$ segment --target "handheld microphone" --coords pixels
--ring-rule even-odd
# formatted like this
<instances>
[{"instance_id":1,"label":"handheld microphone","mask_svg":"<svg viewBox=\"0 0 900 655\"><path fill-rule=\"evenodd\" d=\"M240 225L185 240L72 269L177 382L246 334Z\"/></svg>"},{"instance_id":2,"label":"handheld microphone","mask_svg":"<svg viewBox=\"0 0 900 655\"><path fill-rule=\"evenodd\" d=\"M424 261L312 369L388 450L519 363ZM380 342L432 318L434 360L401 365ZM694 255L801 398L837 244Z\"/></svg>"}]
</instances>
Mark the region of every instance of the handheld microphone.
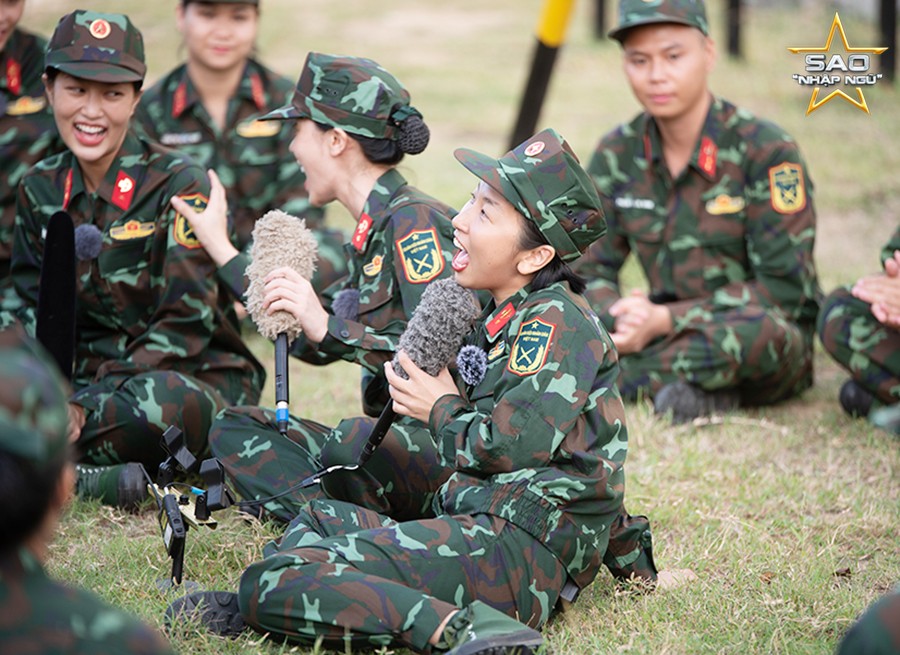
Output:
<instances>
[{"instance_id":1,"label":"handheld microphone","mask_svg":"<svg viewBox=\"0 0 900 655\"><path fill-rule=\"evenodd\" d=\"M398 351L404 351L417 366L435 378L443 368L450 364L459 351L464 338L472 329L481 311L473 294L461 286L452 278L444 278L431 283L426 288L421 299L399 341ZM304 487L317 483L325 475L336 470L354 470L364 465L380 445L396 417L392 402L388 402L372 429L356 464L330 466L303 480L299 486ZM391 364L397 374L407 380L408 375L399 364L397 354Z\"/></svg>"},{"instance_id":2,"label":"handheld microphone","mask_svg":"<svg viewBox=\"0 0 900 655\"><path fill-rule=\"evenodd\" d=\"M58 211L52 215L47 225L38 291L36 314L36 338L49 352L67 379L72 380L75 348L76 300L75 229L71 216L65 211Z\"/></svg>"},{"instance_id":3,"label":"handheld microphone","mask_svg":"<svg viewBox=\"0 0 900 655\"><path fill-rule=\"evenodd\" d=\"M313 234L306 226L305 221L279 210L273 210L268 212L255 223L252 234L253 241L250 251L252 261L245 272L249 280L246 307L262 336L275 341L275 371L276 425L279 432L286 435L289 416L289 394L288 377L289 345L301 332L300 326L290 312L280 311L268 315L263 307L265 291L265 277L273 270L280 267L290 267L307 280L313 276L317 255L317 243Z\"/></svg>"}]
</instances>

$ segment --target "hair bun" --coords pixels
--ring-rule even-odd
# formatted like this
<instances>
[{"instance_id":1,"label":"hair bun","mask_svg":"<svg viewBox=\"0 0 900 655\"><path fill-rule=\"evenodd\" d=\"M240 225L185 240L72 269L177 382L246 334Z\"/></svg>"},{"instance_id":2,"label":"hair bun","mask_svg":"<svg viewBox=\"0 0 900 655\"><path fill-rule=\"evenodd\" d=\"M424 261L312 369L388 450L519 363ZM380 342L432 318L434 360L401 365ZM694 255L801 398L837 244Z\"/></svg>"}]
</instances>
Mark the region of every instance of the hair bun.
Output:
<instances>
[{"instance_id":1,"label":"hair bun","mask_svg":"<svg viewBox=\"0 0 900 655\"><path fill-rule=\"evenodd\" d=\"M413 154L413 155L421 153L427 147L430 137L430 130L420 115L412 114L399 123L399 135L397 140L400 148L404 153Z\"/></svg>"}]
</instances>

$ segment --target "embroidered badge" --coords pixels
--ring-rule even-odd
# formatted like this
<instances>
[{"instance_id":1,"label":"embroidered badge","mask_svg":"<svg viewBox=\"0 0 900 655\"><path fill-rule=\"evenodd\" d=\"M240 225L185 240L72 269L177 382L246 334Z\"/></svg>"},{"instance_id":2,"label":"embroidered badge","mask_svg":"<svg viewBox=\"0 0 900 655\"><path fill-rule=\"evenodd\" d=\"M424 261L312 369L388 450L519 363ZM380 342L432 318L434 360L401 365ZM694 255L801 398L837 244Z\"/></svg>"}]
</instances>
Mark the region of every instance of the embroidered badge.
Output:
<instances>
[{"instance_id":1,"label":"embroidered badge","mask_svg":"<svg viewBox=\"0 0 900 655\"><path fill-rule=\"evenodd\" d=\"M155 231L155 222L141 222L135 219L131 219L121 226L111 227L109 233L111 238L116 241L125 241L146 238Z\"/></svg>"},{"instance_id":2,"label":"embroidered badge","mask_svg":"<svg viewBox=\"0 0 900 655\"><path fill-rule=\"evenodd\" d=\"M546 361L555 326L536 318L526 323L522 324L512 346L507 368L511 372L517 375L524 376L533 374L541 370Z\"/></svg>"},{"instance_id":3,"label":"embroidered badge","mask_svg":"<svg viewBox=\"0 0 900 655\"><path fill-rule=\"evenodd\" d=\"M21 85L22 81L21 74L21 67L17 60L10 58L7 62L6 67L7 89L14 95L18 96L21 92Z\"/></svg>"},{"instance_id":4,"label":"embroidered badge","mask_svg":"<svg viewBox=\"0 0 900 655\"><path fill-rule=\"evenodd\" d=\"M7 115L13 116L28 115L36 113L42 110L46 107L46 98L42 97L37 97L23 96L8 106L6 111Z\"/></svg>"},{"instance_id":5,"label":"embroidered badge","mask_svg":"<svg viewBox=\"0 0 900 655\"><path fill-rule=\"evenodd\" d=\"M734 214L740 211L745 207L746 203L744 198L739 196L729 196L725 194L720 194L713 199L707 201L705 207L707 212L712 215Z\"/></svg>"},{"instance_id":6,"label":"embroidered badge","mask_svg":"<svg viewBox=\"0 0 900 655\"><path fill-rule=\"evenodd\" d=\"M186 107L187 101L186 96L187 92L186 85L183 81L176 89L173 95L172 112L172 117L177 118L182 114Z\"/></svg>"},{"instance_id":7,"label":"embroidered badge","mask_svg":"<svg viewBox=\"0 0 900 655\"><path fill-rule=\"evenodd\" d=\"M95 38L99 40L103 40L109 36L111 32L111 25L104 19L96 19L90 24L89 29L90 34Z\"/></svg>"},{"instance_id":8,"label":"embroidered badge","mask_svg":"<svg viewBox=\"0 0 900 655\"><path fill-rule=\"evenodd\" d=\"M383 255L376 255L371 261L363 266L363 272L365 276L371 277L376 275L381 272L383 265Z\"/></svg>"},{"instance_id":9,"label":"embroidered badge","mask_svg":"<svg viewBox=\"0 0 900 655\"><path fill-rule=\"evenodd\" d=\"M698 167L709 176L714 176L716 171L717 157L718 150L716 144L708 137L705 135L701 141L700 151L698 155Z\"/></svg>"},{"instance_id":10,"label":"embroidered badge","mask_svg":"<svg viewBox=\"0 0 900 655\"><path fill-rule=\"evenodd\" d=\"M778 166L771 167L769 171L771 202L772 207L779 213L790 214L801 211L805 206L806 202L804 180L801 165L786 162Z\"/></svg>"},{"instance_id":11,"label":"embroidered badge","mask_svg":"<svg viewBox=\"0 0 900 655\"><path fill-rule=\"evenodd\" d=\"M237 126L236 131L239 136L246 138L259 138L270 137L278 134L280 127L280 121L271 121L249 120L241 123Z\"/></svg>"},{"instance_id":12,"label":"embroidered badge","mask_svg":"<svg viewBox=\"0 0 900 655\"><path fill-rule=\"evenodd\" d=\"M173 238L179 245L191 249L201 248L201 244L195 235L186 218L180 214L177 214L173 226ZM199 193L179 197L197 211L201 211L206 208L208 201L207 197Z\"/></svg>"},{"instance_id":13,"label":"embroidered badge","mask_svg":"<svg viewBox=\"0 0 900 655\"><path fill-rule=\"evenodd\" d=\"M486 325L486 330L491 338L495 337L499 332L517 312L511 303L507 303Z\"/></svg>"},{"instance_id":14,"label":"embroidered badge","mask_svg":"<svg viewBox=\"0 0 900 655\"><path fill-rule=\"evenodd\" d=\"M493 361L501 356L505 353L506 347L506 342L501 340L495 345L491 349L488 354L488 361Z\"/></svg>"},{"instance_id":15,"label":"embroidered badge","mask_svg":"<svg viewBox=\"0 0 900 655\"><path fill-rule=\"evenodd\" d=\"M118 174L114 187L115 187L110 201L122 210L128 210L131 204L133 198L135 187L135 180L121 170Z\"/></svg>"},{"instance_id":16,"label":"embroidered badge","mask_svg":"<svg viewBox=\"0 0 900 655\"><path fill-rule=\"evenodd\" d=\"M368 214L363 213L360 218L351 240L351 244L360 252L363 250L369 231L374 221Z\"/></svg>"},{"instance_id":17,"label":"embroidered badge","mask_svg":"<svg viewBox=\"0 0 900 655\"><path fill-rule=\"evenodd\" d=\"M542 141L535 141L527 146L524 151L524 155L531 157L535 156L541 153L545 148L545 143Z\"/></svg>"},{"instance_id":18,"label":"embroidered badge","mask_svg":"<svg viewBox=\"0 0 900 655\"><path fill-rule=\"evenodd\" d=\"M429 282L439 275L443 271L445 262L442 256L435 228L427 230L415 230L395 243L407 281L415 284Z\"/></svg>"}]
</instances>

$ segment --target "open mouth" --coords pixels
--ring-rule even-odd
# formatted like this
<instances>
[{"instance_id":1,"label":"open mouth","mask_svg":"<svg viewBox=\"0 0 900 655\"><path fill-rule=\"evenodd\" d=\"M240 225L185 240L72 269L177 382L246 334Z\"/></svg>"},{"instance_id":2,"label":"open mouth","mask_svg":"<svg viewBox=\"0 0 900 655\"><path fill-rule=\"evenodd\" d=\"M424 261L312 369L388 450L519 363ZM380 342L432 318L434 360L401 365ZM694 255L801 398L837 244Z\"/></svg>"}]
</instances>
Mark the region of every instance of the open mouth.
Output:
<instances>
[{"instance_id":1,"label":"open mouth","mask_svg":"<svg viewBox=\"0 0 900 655\"><path fill-rule=\"evenodd\" d=\"M106 127L81 123L76 123L74 127L77 140L86 145L95 145L101 142L107 133Z\"/></svg>"},{"instance_id":2,"label":"open mouth","mask_svg":"<svg viewBox=\"0 0 900 655\"><path fill-rule=\"evenodd\" d=\"M455 253L451 262L451 266L455 272L459 272L465 269L469 263L469 254L459 241L458 239L454 238L453 243L458 249L456 253Z\"/></svg>"}]
</instances>

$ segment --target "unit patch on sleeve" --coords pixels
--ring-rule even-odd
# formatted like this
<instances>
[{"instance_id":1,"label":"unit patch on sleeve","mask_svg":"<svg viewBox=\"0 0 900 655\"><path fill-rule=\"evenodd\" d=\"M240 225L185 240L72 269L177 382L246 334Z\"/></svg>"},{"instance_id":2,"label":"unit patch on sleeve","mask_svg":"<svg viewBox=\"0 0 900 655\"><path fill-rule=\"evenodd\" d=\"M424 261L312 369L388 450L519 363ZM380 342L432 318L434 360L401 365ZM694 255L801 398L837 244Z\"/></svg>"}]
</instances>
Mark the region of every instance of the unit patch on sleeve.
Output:
<instances>
[{"instance_id":1,"label":"unit patch on sleeve","mask_svg":"<svg viewBox=\"0 0 900 655\"><path fill-rule=\"evenodd\" d=\"M413 231L395 243L407 281L416 284L430 282L443 271L445 262L441 252L435 229L417 230Z\"/></svg>"},{"instance_id":2,"label":"unit patch on sleeve","mask_svg":"<svg viewBox=\"0 0 900 655\"><path fill-rule=\"evenodd\" d=\"M512 347L507 366L508 370L516 375L525 376L536 373L545 365L555 326L536 318L521 325Z\"/></svg>"},{"instance_id":3,"label":"unit patch on sleeve","mask_svg":"<svg viewBox=\"0 0 900 655\"><path fill-rule=\"evenodd\" d=\"M771 203L774 210L783 214L790 214L798 212L805 208L806 202L804 180L802 168L799 164L785 163L769 168Z\"/></svg>"},{"instance_id":4,"label":"unit patch on sleeve","mask_svg":"<svg viewBox=\"0 0 900 655\"><path fill-rule=\"evenodd\" d=\"M191 249L201 248L201 244L195 235L190 225L185 217L180 214L176 214L175 220L173 226L173 238L179 245ZM179 196L189 205L198 212L202 212L206 207L208 203L208 198L201 193L196 193L185 196Z\"/></svg>"}]
</instances>

